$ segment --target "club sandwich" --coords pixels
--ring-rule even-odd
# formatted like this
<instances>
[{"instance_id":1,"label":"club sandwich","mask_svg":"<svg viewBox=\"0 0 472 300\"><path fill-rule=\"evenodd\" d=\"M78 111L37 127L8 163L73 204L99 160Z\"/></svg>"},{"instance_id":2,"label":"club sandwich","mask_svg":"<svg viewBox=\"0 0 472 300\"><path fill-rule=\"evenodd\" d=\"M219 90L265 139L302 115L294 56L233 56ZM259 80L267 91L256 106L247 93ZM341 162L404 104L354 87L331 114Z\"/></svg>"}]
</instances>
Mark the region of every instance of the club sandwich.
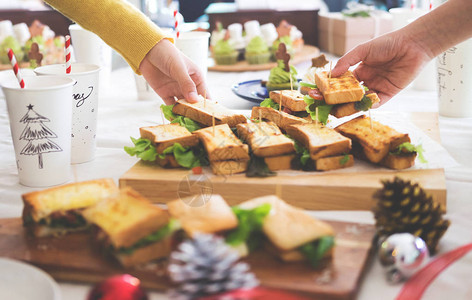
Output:
<instances>
[{"instance_id":1,"label":"club sandwich","mask_svg":"<svg viewBox=\"0 0 472 300\"><path fill-rule=\"evenodd\" d=\"M168 212L154 205L147 199L134 190L128 187L120 190L118 194L113 195L91 207L85 209L82 213L85 219L94 226L95 237L105 250L113 256L125 267L139 265L150 261L169 256L171 249L172 235L178 228L178 222L170 218Z\"/></svg>"},{"instance_id":2,"label":"club sandwich","mask_svg":"<svg viewBox=\"0 0 472 300\"><path fill-rule=\"evenodd\" d=\"M81 214L82 210L113 194L118 192L118 188L112 179L106 178L68 184L39 191L30 192L22 195L24 205L22 218L24 226L36 236L41 237L55 235L61 235L72 231L76 231L86 229L88 224Z\"/></svg>"}]
</instances>

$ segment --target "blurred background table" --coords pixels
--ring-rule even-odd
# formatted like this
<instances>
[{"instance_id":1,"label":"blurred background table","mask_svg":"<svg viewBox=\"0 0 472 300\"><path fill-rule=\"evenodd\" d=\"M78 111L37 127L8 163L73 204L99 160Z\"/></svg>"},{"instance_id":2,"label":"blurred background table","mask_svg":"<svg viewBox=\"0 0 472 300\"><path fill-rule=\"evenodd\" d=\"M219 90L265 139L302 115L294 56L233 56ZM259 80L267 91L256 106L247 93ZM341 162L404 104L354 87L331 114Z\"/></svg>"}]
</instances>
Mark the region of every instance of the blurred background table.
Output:
<instances>
[{"instance_id":1,"label":"blurred background table","mask_svg":"<svg viewBox=\"0 0 472 300\"><path fill-rule=\"evenodd\" d=\"M144 126L162 122L159 110L162 100L148 100L138 101L133 74L129 67L113 70L109 83L103 88L100 100L97 140L98 144L97 155L94 161L74 166L75 180L81 181L96 178L111 177L116 180L138 160L129 156L123 151L123 146L130 144L129 136L139 136L138 128ZM469 157L472 153L472 119L453 119L440 117L440 127L442 143L459 164L457 167L447 169L448 207L447 217L453 222L440 244L440 254L472 241L472 202L469 195L472 190L472 161ZM0 187L0 218L20 217L22 209L21 194L35 189L19 185L5 102L0 100ZM427 291L424 299L472 299L472 279L469 275L472 267L472 254L466 256L440 275ZM234 83L254 79L266 79L270 71L231 73L208 72L208 82L212 98L233 109L247 112L253 104L239 98L231 92L231 87ZM437 94L433 91L419 91L408 88L378 110L401 112L424 111L437 112ZM384 272L376 258L367 271L359 289L358 299L394 299L402 285L388 285L384 278ZM371 211L323 211L311 213L321 218L366 223L374 223ZM84 300L91 286L87 284L60 282L64 300ZM153 292L150 299L166 299L162 294ZM306 63L297 66L301 74L310 66Z\"/></svg>"}]
</instances>

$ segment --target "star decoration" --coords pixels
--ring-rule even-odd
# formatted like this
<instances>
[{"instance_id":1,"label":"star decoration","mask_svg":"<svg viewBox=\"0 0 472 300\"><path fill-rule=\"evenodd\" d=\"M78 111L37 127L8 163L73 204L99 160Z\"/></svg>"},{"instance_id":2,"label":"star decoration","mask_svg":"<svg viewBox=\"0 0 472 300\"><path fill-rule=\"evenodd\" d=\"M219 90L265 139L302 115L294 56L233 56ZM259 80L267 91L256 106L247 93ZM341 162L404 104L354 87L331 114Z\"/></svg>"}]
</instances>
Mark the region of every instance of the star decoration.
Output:
<instances>
[{"instance_id":1,"label":"star decoration","mask_svg":"<svg viewBox=\"0 0 472 300\"><path fill-rule=\"evenodd\" d=\"M286 20L282 20L279 25L276 29L279 38L285 36L290 36L290 32L293 25L289 24Z\"/></svg>"},{"instance_id":2,"label":"star decoration","mask_svg":"<svg viewBox=\"0 0 472 300\"><path fill-rule=\"evenodd\" d=\"M325 66L328 62L324 54L321 54L320 56L312 58L311 60L312 62L312 67L319 68L321 68Z\"/></svg>"},{"instance_id":3,"label":"star decoration","mask_svg":"<svg viewBox=\"0 0 472 300\"><path fill-rule=\"evenodd\" d=\"M34 106L30 104L27 106L28 110L32 110Z\"/></svg>"}]
</instances>

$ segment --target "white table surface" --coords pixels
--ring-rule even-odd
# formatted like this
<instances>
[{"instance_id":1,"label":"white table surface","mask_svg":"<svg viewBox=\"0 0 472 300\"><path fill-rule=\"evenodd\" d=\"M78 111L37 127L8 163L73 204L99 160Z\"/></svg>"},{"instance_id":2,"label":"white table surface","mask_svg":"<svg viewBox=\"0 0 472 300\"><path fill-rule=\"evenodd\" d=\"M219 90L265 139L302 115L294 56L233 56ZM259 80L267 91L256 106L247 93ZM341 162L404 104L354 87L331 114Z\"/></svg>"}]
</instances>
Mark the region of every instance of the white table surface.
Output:
<instances>
[{"instance_id":1,"label":"white table surface","mask_svg":"<svg viewBox=\"0 0 472 300\"><path fill-rule=\"evenodd\" d=\"M158 106L163 103L159 100L147 100L138 101L133 74L130 68L122 68L112 72L109 82L101 85L96 157L94 161L74 166L76 180L80 181L96 178L111 177L116 180L138 160L128 156L123 150L123 145L130 145L129 136L139 136L138 127L162 122ZM443 253L472 241L472 158L472 119L457 119L440 117L440 129L442 144L459 163L458 167L446 169L448 211L446 216L453 222L441 241L439 253ZM0 218L20 217L22 209L21 194L34 189L19 185L5 101L0 98ZM435 280L425 293L423 299L472 299L472 255L467 255L445 271ZM208 81L212 97L229 108L247 110L251 108L251 103L239 98L230 91L231 84L253 79L264 79L268 77L268 70L260 72L226 73L208 72ZM400 290L402 285L387 285L383 270L376 258L367 271L359 290L358 299L394 299ZM418 91L411 88L407 88L379 110L394 111L437 111L437 93L433 91ZM367 211L325 211L312 213L322 218L367 223L374 223L372 214ZM59 282L64 299L73 300L84 300L92 285L84 284ZM157 293L150 293L151 299L165 299L164 295ZM307 69L308 63L297 66L301 74Z\"/></svg>"}]
</instances>

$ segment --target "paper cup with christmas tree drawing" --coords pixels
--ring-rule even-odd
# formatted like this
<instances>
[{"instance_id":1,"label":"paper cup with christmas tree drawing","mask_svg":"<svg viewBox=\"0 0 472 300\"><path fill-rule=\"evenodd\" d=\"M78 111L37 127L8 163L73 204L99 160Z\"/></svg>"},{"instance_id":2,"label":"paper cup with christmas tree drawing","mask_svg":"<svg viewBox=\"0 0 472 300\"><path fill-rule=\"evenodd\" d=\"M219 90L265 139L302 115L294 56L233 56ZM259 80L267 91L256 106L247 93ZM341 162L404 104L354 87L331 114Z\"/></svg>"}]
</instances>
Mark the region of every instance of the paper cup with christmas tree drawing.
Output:
<instances>
[{"instance_id":1,"label":"paper cup with christmas tree drawing","mask_svg":"<svg viewBox=\"0 0 472 300\"><path fill-rule=\"evenodd\" d=\"M47 76L40 77L33 76L24 78L25 88L21 89L17 81L12 79L1 83L6 100L12 137L20 183L26 186L37 187L43 187L57 185L67 182L70 178L71 135L72 105L71 99L75 80L70 78Z\"/></svg>"},{"instance_id":2,"label":"paper cup with christmas tree drawing","mask_svg":"<svg viewBox=\"0 0 472 300\"><path fill-rule=\"evenodd\" d=\"M71 162L74 164L87 162L93 160L95 156L96 142L96 134L98 111L98 98L99 76L100 66L94 64L76 63L71 63L71 74L66 74L66 68L65 64L46 65L37 68L33 71L38 75L57 75L72 78L78 82L73 86L72 108L73 106L72 123L72 135Z\"/></svg>"}]
</instances>

